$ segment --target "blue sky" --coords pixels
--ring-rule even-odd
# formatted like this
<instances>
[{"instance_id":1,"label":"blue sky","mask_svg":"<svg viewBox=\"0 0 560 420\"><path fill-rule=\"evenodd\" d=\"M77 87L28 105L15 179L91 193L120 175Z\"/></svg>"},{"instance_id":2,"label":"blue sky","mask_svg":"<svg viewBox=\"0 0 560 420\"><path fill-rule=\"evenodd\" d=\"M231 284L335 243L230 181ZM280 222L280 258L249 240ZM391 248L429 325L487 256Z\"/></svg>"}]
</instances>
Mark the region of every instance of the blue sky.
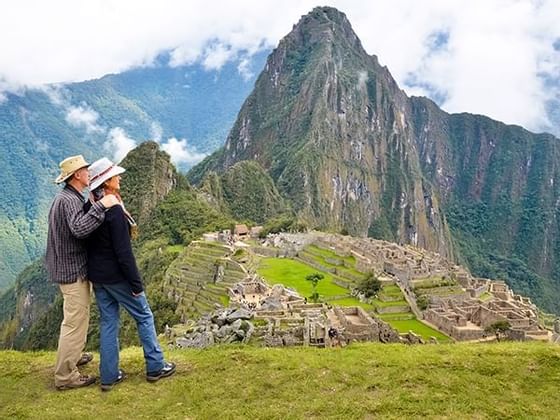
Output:
<instances>
[{"instance_id":1,"label":"blue sky","mask_svg":"<svg viewBox=\"0 0 560 420\"><path fill-rule=\"evenodd\" d=\"M90 1L70 0L21 0L3 4L0 19L0 92L48 83L85 80L139 66L150 65L161 52L169 51L173 65L198 62L210 71L219 70L226 61L236 60L242 73L252 53L273 48L302 16L318 5L331 5L346 13L367 51L378 56L381 63L387 66L400 85L409 95L428 95L449 112L470 112L484 114L507 123L519 124L534 131L550 131L560 135L560 81L560 2L549 0L411 0L331 1L320 3L305 0L269 1L264 0L212 1L184 1L168 0L164 2L119 0Z\"/></svg>"}]
</instances>

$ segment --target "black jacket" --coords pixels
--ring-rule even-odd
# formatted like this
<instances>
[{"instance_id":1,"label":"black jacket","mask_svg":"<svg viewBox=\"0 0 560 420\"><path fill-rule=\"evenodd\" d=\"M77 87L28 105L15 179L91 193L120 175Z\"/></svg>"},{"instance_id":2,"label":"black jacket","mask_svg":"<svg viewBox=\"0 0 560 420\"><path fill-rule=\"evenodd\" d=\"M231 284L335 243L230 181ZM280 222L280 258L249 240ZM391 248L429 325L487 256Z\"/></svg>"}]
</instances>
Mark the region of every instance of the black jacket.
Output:
<instances>
[{"instance_id":1,"label":"black jacket","mask_svg":"<svg viewBox=\"0 0 560 420\"><path fill-rule=\"evenodd\" d=\"M132 292L139 293L143 291L143 286L132 249L130 235L130 226L123 209L120 205L116 205L106 211L104 221L87 239L88 277L91 282L109 284L124 282L130 284ZM86 212L92 204L88 202L85 206Z\"/></svg>"}]
</instances>

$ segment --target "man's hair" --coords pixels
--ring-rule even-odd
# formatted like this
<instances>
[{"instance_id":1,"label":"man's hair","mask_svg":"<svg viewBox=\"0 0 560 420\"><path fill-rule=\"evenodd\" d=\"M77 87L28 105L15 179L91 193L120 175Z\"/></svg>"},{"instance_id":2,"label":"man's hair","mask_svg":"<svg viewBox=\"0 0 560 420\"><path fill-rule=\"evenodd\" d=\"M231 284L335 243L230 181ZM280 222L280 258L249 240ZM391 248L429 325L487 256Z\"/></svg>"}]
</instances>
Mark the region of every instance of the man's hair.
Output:
<instances>
[{"instance_id":1,"label":"man's hair","mask_svg":"<svg viewBox=\"0 0 560 420\"><path fill-rule=\"evenodd\" d=\"M70 182L74 179L76 172L75 172L67 178L64 182L66 186L70 184Z\"/></svg>"}]
</instances>

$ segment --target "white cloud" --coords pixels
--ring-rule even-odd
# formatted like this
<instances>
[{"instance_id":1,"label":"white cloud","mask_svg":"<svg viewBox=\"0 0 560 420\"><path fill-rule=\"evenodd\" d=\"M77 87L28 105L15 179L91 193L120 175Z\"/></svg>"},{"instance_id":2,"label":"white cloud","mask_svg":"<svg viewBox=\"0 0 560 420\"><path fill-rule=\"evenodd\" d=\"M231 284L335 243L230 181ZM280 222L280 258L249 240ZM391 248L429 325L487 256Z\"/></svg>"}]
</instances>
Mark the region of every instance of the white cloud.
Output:
<instances>
[{"instance_id":1,"label":"white cloud","mask_svg":"<svg viewBox=\"0 0 560 420\"><path fill-rule=\"evenodd\" d=\"M550 124L544 106L552 98L560 98L559 66L560 52L552 46L560 37L560 2L553 0L472 0L468 2L456 0L379 0L367 2L360 0L332 0L327 3L345 12L367 51L378 56L381 63L387 66L401 87L408 92L432 95L447 111L483 113L506 122L521 124L535 130ZM84 80L142 65L149 65L161 51L171 51L171 65L199 62L210 69L219 69L226 60L236 60L241 75L248 69L244 50L250 55L261 48L273 48L301 17L318 4L314 0L288 0L281 2L257 0L220 1L168 0L163 8L159 3L127 0L95 2L21 0L3 6L0 30L0 80L12 87L54 82ZM434 34L447 33L445 45L434 45ZM551 78L555 83L544 84L544 78Z\"/></svg>"},{"instance_id":2,"label":"white cloud","mask_svg":"<svg viewBox=\"0 0 560 420\"><path fill-rule=\"evenodd\" d=\"M240 61L237 68L238 71L244 79L246 81L250 80L254 75L254 73L251 69L250 64L251 66L251 62L250 57L243 57Z\"/></svg>"},{"instance_id":3,"label":"white cloud","mask_svg":"<svg viewBox=\"0 0 560 420\"><path fill-rule=\"evenodd\" d=\"M129 151L135 148L137 144L135 140L129 137L125 130L119 127L115 127L110 130L107 137L107 140L104 145L104 149L111 155L112 159L116 162L120 162L126 155Z\"/></svg>"},{"instance_id":4,"label":"white cloud","mask_svg":"<svg viewBox=\"0 0 560 420\"><path fill-rule=\"evenodd\" d=\"M161 140L163 131L161 126L158 122L154 121L151 124L150 130L151 132L151 136L153 140L159 143Z\"/></svg>"},{"instance_id":5,"label":"white cloud","mask_svg":"<svg viewBox=\"0 0 560 420\"><path fill-rule=\"evenodd\" d=\"M172 162L176 165L186 165L191 166L199 162L207 156L207 154L202 153L190 148L185 139L178 139L173 137L168 139L166 143L161 143L161 149L169 154Z\"/></svg>"},{"instance_id":6,"label":"white cloud","mask_svg":"<svg viewBox=\"0 0 560 420\"><path fill-rule=\"evenodd\" d=\"M204 68L208 70L218 70L229 60L234 56L234 52L231 46L221 43L216 43L211 45L206 49L204 58L202 61Z\"/></svg>"},{"instance_id":7,"label":"white cloud","mask_svg":"<svg viewBox=\"0 0 560 420\"><path fill-rule=\"evenodd\" d=\"M66 121L70 124L76 127L81 127L85 128L87 133L99 133L104 131L104 129L96 123L99 117L99 114L88 106L86 105L80 105L78 106L72 106L68 107L66 117Z\"/></svg>"}]
</instances>

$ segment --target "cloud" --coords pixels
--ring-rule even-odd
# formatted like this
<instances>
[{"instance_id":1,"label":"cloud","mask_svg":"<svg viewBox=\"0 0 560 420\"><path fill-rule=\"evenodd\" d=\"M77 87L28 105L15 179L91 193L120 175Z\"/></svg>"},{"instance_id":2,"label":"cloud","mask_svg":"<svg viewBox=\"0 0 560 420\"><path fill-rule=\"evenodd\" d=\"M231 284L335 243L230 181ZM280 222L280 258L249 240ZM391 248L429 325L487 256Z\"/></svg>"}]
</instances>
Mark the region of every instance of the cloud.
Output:
<instances>
[{"instance_id":1,"label":"cloud","mask_svg":"<svg viewBox=\"0 0 560 420\"><path fill-rule=\"evenodd\" d=\"M178 166L192 166L199 162L207 156L207 154L198 152L194 148L190 148L185 139L178 139L173 137L168 139L165 143L161 143L161 149L169 154L173 163Z\"/></svg>"},{"instance_id":2,"label":"cloud","mask_svg":"<svg viewBox=\"0 0 560 420\"><path fill-rule=\"evenodd\" d=\"M119 127L115 127L110 130L108 134L107 139L103 147L105 151L106 151L110 154L112 159L116 162L120 162L126 155L129 151L135 148L137 144L135 140L129 137L125 130Z\"/></svg>"},{"instance_id":3,"label":"cloud","mask_svg":"<svg viewBox=\"0 0 560 420\"><path fill-rule=\"evenodd\" d=\"M154 121L151 124L150 128L151 136L153 140L159 143L161 141L163 132L161 125L158 122Z\"/></svg>"},{"instance_id":4,"label":"cloud","mask_svg":"<svg viewBox=\"0 0 560 420\"><path fill-rule=\"evenodd\" d=\"M368 75L367 71L359 71L358 74L358 79L357 88L361 90L365 89L366 88L366 84L368 80Z\"/></svg>"},{"instance_id":5,"label":"cloud","mask_svg":"<svg viewBox=\"0 0 560 420\"><path fill-rule=\"evenodd\" d=\"M560 2L553 0L473 0L466 2L455 0L379 0L368 2L360 0L332 0L327 3L345 12L367 51L378 56L381 63L387 66L401 87L411 94L429 95L448 111L481 113L506 122L521 124L534 130L545 128L560 131L560 121L550 121L550 114L555 112L560 94ZM288 33L301 16L317 5L315 0L288 0L281 2L254 0L225 1L168 0L163 8L158 3L127 0L94 2L20 0L3 6L0 30L0 78L12 87L90 79L140 66L151 66L160 52L169 51L171 66L199 62L209 69L219 69L228 60L235 60L241 75L247 75L247 61L254 52L275 47L280 39Z\"/></svg>"},{"instance_id":6,"label":"cloud","mask_svg":"<svg viewBox=\"0 0 560 420\"><path fill-rule=\"evenodd\" d=\"M78 106L71 106L67 109L67 113L65 118L68 123L76 127L81 127L85 128L87 133L100 133L104 131L104 129L96 123L99 117L99 114L88 106L86 105L80 105Z\"/></svg>"},{"instance_id":7,"label":"cloud","mask_svg":"<svg viewBox=\"0 0 560 420\"><path fill-rule=\"evenodd\" d=\"M204 57L202 61L203 66L207 70L218 70L229 60L235 55L235 53L231 46L220 42L216 42L218 43L211 44L205 51Z\"/></svg>"},{"instance_id":8,"label":"cloud","mask_svg":"<svg viewBox=\"0 0 560 420\"><path fill-rule=\"evenodd\" d=\"M250 80L256 74L252 71L251 66L251 62L250 57L243 57L239 62L237 69L239 73L243 78L246 81Z\"/></svg>"}]
</instances>

